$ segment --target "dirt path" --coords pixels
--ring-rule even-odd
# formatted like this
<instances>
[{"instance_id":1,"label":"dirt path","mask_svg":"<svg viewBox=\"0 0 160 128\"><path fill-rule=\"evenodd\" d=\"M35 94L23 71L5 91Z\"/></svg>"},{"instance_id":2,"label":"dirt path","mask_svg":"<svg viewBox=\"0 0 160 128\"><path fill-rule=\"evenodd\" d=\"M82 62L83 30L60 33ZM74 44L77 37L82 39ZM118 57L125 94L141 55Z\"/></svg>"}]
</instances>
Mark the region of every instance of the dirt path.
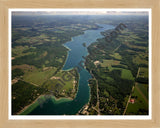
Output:
<instances>
[{"instance_id":1,"label":"dirt path","mask_svg":"<svg viewBox=\"0 0 160 128\"><path fill-rule=\"evenodd\" d=\"M126 112L126 111L128 107L128 105L130 101L133 90L134 92L134 87L138 86L137 85L137 82L135 82L135 84L132 88L132 90L128 99L125 109L123 113L124 116ZM140 69L139 67L138 70L136 78L138 78ZM142 92L141 91L141 93L142 93Z\"/></svg>"},{"instance_id":2,"label":"dirt path","mask_svg":"<svg viewBox=\"0 0 160 128\"><path fill-rule=\"evenodd\" d=\"M121 43L118 47L113 50L113 54L115 52L120 48L121 45Z\"/></svg>"},{"instance_id":3,"label":"dirt path","mask_svg":"<svg viewBox=\"0 0 160 128\"><path fill-rule=\"evenodd\" d=\"M97 111L98 114L99 110L98 110L94 107L92 105L92 110L93 108L96 112Z\"/></svg>"},{"instance_id":4,"label":"dirt path","mask_svg":"<svg viewBox=\"0 0 160 128\"><path fill-rule=\"evenodd\" d=\"M138 69L138 72L136 78L138 78L140 70L140 66Z\"/></svg>"},{"instance_id":5,"label":"dirt path","mask_svg":"<svg viewBox=\"0 0 160 128\"><path fill-rule=\"evenodd\" d=\"M96 78L95 81L96 79L97 89L97 105L98 111L98 115L100 115L99 104L99 95L98 82Z\"/></svg>"},{"instance_id":6,"label":"dirt path","mask_svg":"<svg viewBox=\"0 0 160 128\"><path fill-rule=\"evenodd\" d=\"M134 91L134 87L133 85L132 90L129 97L124 111L123 115L125 115L126 111L128 107L128 103L129 104L132 93ZM136 83L135 84L136 86Z\"/></svg>"},{"instance_id":7,"label":"dirt path","mask_svg":"<svg viewBox=\"0 0 160 128\"><path fill-rule=\"evenodd\" d=\"M40 87L41 86L34 83L25 81L26 80L21 79L20 80L33 85L36 86Z\"/></svg>"},{"instance_id":8,"label":"dirt path","mask_svg":"<svg viewBox=\"0 0 160 128\"><path fill-rule=\"evenodd\" d=\"M148 99L146 97L139 88L138 85L134 87L137 89L137 90L142 96L147 104L148 104ZM139 66L138 72L136 77L138 78L140 70L140 68Z\"/></svg>"},{"instance_id":9,"label":"dirt path","mask_svg":"<svg viewBox=\"0 0 160 128\"><path fill-rule=\"evenodd\" d=\"M92 75L96 82L97 90L97 104L96 105L98 109L99 110L95 109L98 113L98 115L100 115L99 102L99 92L98 85L98 81L93 74L91 70L90 74Z\"/></svg>"}]
</instances>

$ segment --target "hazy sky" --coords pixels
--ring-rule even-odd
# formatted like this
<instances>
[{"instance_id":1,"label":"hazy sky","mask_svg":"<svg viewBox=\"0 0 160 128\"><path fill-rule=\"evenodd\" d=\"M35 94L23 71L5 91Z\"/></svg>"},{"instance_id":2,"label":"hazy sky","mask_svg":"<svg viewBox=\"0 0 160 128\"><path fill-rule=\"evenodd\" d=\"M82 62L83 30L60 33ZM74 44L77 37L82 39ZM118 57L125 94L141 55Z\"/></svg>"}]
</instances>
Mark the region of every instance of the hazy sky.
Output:
<instances>
[{"instance_id":1,"label":"hazy sky","mask_svg":"<svg viewBox=\"0 0 160 128\"><path fill-rule=\"evenodd\" d=\"M110 11L102 10L96 11L98 10L91 10L90 11L80 10L82 11L78 10L74 11L68 10L70 11L66 10L67 11L61 10L57 11L57 10L55 11L13 11L12 14L15 15L148 15L148 12L146 11Z\"/></svg>"}]
</instances>

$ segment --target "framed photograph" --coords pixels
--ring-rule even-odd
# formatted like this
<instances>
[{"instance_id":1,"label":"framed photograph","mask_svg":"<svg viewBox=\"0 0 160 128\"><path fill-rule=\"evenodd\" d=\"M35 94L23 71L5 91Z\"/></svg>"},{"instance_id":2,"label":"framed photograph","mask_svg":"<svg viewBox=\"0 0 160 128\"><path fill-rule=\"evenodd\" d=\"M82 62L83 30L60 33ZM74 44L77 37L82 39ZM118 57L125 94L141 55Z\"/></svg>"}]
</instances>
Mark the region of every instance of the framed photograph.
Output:
<instances>
[{"instance_id":1,"label":"framed photograph","mask_svg":"<svg viewBox=\"0 0 160 128\"><path fill-rule=\"evenodd\" d=\"M130 3L126 4L127 0L115 4L108 1L102 1L98 2L92 1L86 4L81 1L69 3L64 1L61 4L57 1L48 2L44 4L44 1L30 2L22 1L15 5L16 1L6 1L1 3L1 31L0 36L2 40L0 49L1 55L1 65L0 76L2 86L1 91L1 124L2 127L13 127L14 125L18 127L40 127L44 126L49 127L76 127L111 127L159 127L159 105L158 70L158 52L159 30L158 32L159 20L158 11L160 10L158 6L158 1L144 1L144 3Z\"/></svg>"}]
</instances>

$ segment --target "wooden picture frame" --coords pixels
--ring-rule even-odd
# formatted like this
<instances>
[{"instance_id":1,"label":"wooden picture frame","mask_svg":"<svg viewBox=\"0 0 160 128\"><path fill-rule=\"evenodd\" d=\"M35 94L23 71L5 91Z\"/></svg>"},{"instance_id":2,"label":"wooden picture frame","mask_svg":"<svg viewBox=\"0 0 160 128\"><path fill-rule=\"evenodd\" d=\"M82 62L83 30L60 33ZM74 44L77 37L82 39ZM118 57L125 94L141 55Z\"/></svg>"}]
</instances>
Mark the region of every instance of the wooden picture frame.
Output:
<instances>
[{"instance_id":1,"label":"wooden picture frame","mask_svg":"<svg viewBox=\"0 0 160 128\"><path fill-rule=\"evenodd\" d=\"M48 128L53 127L77 127L75 128L84 127L112 127L139 127L152 128L150 127L156 128L160 127L160 121L159 117L160 113L160 90L159 86L160 82L159 77L159 70L160 72L158 56L159 58L159 52L158 48L160 39L159 35L160 33L159 29L160 25L160 15L159 17L160 9L160 4L159 0L153 0L131 1L124 0L116 1L112 1L108 0L104 1L98 1L90 0L92 1L76 0L69 1L63 0L55 0L51 1L47 0L35 0L37 1L29 0L30 1L22 0L12 0L3 1L5 0L0 0L0 18L1 16L0 23L0 83L1 87L0 92L0 102L1 100L0 109L0 127L5 128L9 128L14 127L21 128L21 127L25 128L30 127L30 128L39 127L37 128L44 127ZM123 120L110 120L112 119L106 120L9 120L8 103L9 102L8 89L9 59L8 60L9 55L8 50L9 46L8 41L9 43L9 12L8 14L10 8L151 8L152 10L152 67L152 97L152 109L151 107L152 113L152 120L128 120L124 118Z\"/></svg>"}]
</instances>

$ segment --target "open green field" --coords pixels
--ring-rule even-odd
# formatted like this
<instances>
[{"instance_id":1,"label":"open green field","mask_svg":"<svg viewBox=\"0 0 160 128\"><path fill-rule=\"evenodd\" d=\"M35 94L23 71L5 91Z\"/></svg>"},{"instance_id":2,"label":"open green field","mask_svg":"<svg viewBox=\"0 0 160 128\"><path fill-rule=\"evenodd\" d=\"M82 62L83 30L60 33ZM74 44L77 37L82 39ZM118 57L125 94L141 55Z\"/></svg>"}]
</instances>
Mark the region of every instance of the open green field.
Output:
<instances>
[{"instance_id":1,"label":"open green field","mask_svg":"<svg viewBox=\"0 0 160 128\"><path fill-rule=\"evenodd\" d=\"M124 69L122 69L121 78L130 80L134 80L134 78L130 70Z\"/></svg>"},{"instance_id":2,"label":"open green field","mask_svg":"<svg viewBox=\"0 0 160 128\"><path fill-rule=\"evenodd\" d=\"M121 78L123 79L134 80L134 78L130 70L122 68L116 68L111 66L107 67L109 68L109 71L116 70L121 70ZM111 80L111 78L107 79L110 80Z\"/></svg>"},{"instance_id":3,"label":"open green field","mask_svg":"<svg viewBox=\"0 0 160 128\"><path fill-rule=\"evenodd\" d=\"M138 83L138 86L141 91L141 93L142 91L144 95L147 99L148 100L149 96L148 98L149 95L147 94L149 94L148 90L149 92L148 85L149 84L144 84Z\"/></svg>"},{"instance_id":4,"label":"open green field","mask_svg":"<svg viewBox=\"0 0 160 128\"><path fill-rule=\"evenodd\" d=\"M143 92L142 93L142 89L139 88L139 85L136 85L134 91L132 95L132 99L133 98L135 99L135 103L131 104L133 103L129 103L128 106L126 113L126 115L141 115L148 114L148 100L145 99L147 98L143 96L145 96Z\"/></svg>"},{"instance_id":5,"label":"open green field","mask_svg":"<svg viewBox=\"0 0 160 128\"><path fill-rule=\"evenodd\" d=\"M119 55L119 53L116 53L109 55L113 57L116 59L122 59L122 57L123 56Z\"/></svg>"},{"instance_id":6,"label":"open green field","mask_svg":"<svg viewBox=\"0 0 160 128\"><path fill-rule=\"evenodd\" d=\"M50 68L44 71L42 70L39 71L38 69L33 71L27 72L24 74L23 79L28 82L35 83L33 84L41 85L47 80L51 77L52 77L55 72L56 72L57 68L53 67L50 67Z\"/></svg>"}]
</instances>

